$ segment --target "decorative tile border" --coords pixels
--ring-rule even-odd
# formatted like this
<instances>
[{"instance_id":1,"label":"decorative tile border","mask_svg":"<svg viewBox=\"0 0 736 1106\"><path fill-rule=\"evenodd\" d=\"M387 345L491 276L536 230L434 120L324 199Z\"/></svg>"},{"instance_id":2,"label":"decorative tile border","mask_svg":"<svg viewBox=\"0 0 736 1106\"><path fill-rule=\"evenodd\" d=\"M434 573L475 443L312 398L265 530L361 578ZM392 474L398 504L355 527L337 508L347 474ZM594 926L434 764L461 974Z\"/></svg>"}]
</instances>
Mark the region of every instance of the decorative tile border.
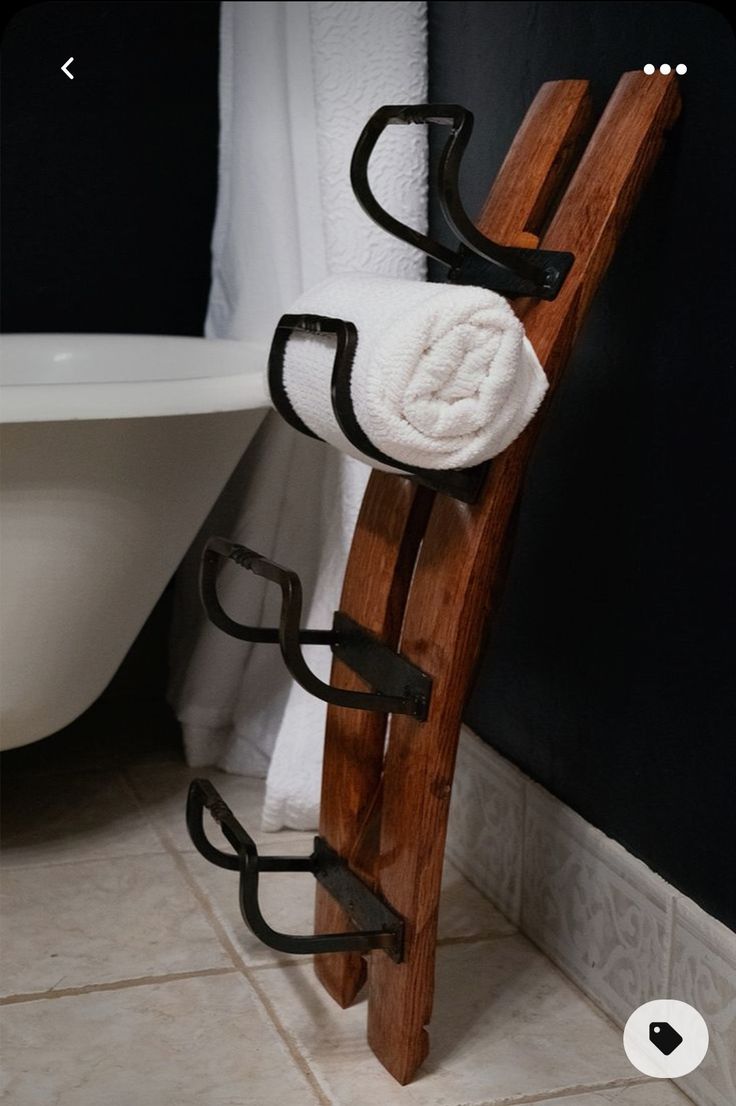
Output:
<instances>
[{"instance_id":1,"label":"decorative tile border","mask_svg":"<svg viewBox=\"0 0 736 1106\"><path fill-rule=\"evenodd\" d=\"M520 859L522 852L524 820L525 780L520 772L486 745L470 731L464 730L458 751L448 829L447 854L466 877L494 902L510 921L519 925L522 887ZM485 888L493 888L492 896Z\"/></svg>"},{"instance_id":2,"label":"decorative tile border","mask_svg":"<svg viewBox=\"0 0 736 1106\"><path fill-rule=\"evenodd\" d=\"M710 1106L732 1106L736 1101L736 938L732 932L704 912L691 901L681 897L676 901L671 970L670 993L672 997L686 1001L700 1011L709 1026L710 1049L701 1066L689 1076L676 1082L698 1103L706 1103Z\"/></svg>"},{"instance_id":3,"label":"decorative tile border","mask_svg":"<svg viewBox=\"0 0 736 1106\"><path fill-rule=\"evenodd\" d=\"M709 1027L711 1045L707 1059L693 1074L676 1082L700 1106L733 1106L736 1101L736 936L620 846L530 779L465 727L460 739L446 850L453 863L565 972L613 1020L622 1027L633 1009L652 998L668 996L688 1001L704 1015Z\"/></svg>"},{"instance_id":4,"label":"decorative tile border","mask_svg":"<svg viewBox=\"0 0 736 1106\"><path fill-rule=\"evenodd\" d=\"M521 929L585 991L622 1025L633 1009L645 1002L666 995L669 922L673 894L666 884L617 845L541 788L528 781L524 843Z\"/></svg>"}]
</instances>

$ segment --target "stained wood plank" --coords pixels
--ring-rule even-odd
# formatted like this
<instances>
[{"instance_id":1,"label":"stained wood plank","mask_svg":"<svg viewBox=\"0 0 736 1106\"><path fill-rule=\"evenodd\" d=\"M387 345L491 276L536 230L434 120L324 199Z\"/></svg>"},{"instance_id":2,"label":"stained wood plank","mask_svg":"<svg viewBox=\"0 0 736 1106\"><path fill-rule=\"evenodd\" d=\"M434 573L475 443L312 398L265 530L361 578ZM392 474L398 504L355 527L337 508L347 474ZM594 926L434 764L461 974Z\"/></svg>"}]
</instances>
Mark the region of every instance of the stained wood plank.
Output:
<instances>
[{"instance_id":1,"label":"stained wood plank","mask_svg":"<svg viewBox=\"0 0 736 1106\"><path fill-rule=\"evenodd\" d=\"M540 89L498 174L478 224L483 232L503 243L533 244L553 198L567 179L579 141L589 126L590 106L587 81L548 82ZM400 477L374 472L370 478L352 544L341 601L341 609L396 648L416 550L424 533L430 502L424 490L418 500L416 487ZM372 882L381 807L380 787L387 717L330 707L327 714L319 832L367 881ZM326 954L315 958L316 975L340 1006L351 1004L365 980L366 962L360 955ZM338 932L350 927L350 922L328 893L318 886L315 907L315 933ZM358 690L363 686L355 675L336 661L332 681Z\"/></svg>"},{"instance_id":2,"label":"stained wood plank","mask_svg":"<svg viewBox=\"0 0 736 1106\"><path fill-rule=\"evenodd\" d=\"M433 494L404 478L376 471L371 474L359 515L346 570L340 609L395 648L398 644L405 603L418 546L423 535ZM382 770L387 715L329 706L326 721L319 832L339 854L349 859L365 827L370 809L375 803ZM360 954L321 954L315 958L315 971L322 984L342 1007L352 1003L366 978L366 962ZM352 927L347 915L321 885L316 884L315 933L342 932ZM333 664L331 683L359 691L365 686L358 676L336 659Z\"/></svg>"},{"instance_id":3,"label":"stained wood plank","mask_svg":"<svg viewBox=\"0 0 736 1106\"><path fill-rule=\"evenodd\" d=\"M381 893L407 920L407 956L399 966L380 953L371 953L369 969L368 1041L379 1059L401 1084L409 1082L428 1052L426 1025L431 1018L438 902L450 795L461 716L481 646L487 619L498 600L511 541L511 524L531 450L542 420L538 417L494 463L481 501L472 508L440 495L435 500L410 591L401 642L401 651L435 677L430 717L424 725L399 716L392 718L384 771L380 846L377 869ZM641 190L659 155L665 134L679 112L679 98L674 78L630 73L621 79L542 241L544 247L572 250L577 259L556 301L518 304L528 333L549 376L551 395L589 306Z\"/></svg>"}]
</instances>

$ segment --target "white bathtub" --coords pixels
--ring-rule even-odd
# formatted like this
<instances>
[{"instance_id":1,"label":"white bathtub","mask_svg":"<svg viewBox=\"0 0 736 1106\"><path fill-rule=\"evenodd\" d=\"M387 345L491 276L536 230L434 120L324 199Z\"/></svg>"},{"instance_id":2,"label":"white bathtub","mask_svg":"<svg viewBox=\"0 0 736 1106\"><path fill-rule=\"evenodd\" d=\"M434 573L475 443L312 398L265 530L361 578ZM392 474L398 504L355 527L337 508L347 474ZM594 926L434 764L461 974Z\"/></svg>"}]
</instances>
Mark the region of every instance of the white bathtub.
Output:
<instances>
[{"instance_id":1,"label":"white bathtub","mask_svg":"<svg viewBox=\"0 0 736 1106\"><path fill-rule=\"evenodd\" d=\"M35 742L63 727L85 710L105 688L142 626L264 416L267 402L264 347L254 343L186 338L98 335L5 335L0 338L2 361L0 392L0 749Z\"/></svg>"}]
</instances>

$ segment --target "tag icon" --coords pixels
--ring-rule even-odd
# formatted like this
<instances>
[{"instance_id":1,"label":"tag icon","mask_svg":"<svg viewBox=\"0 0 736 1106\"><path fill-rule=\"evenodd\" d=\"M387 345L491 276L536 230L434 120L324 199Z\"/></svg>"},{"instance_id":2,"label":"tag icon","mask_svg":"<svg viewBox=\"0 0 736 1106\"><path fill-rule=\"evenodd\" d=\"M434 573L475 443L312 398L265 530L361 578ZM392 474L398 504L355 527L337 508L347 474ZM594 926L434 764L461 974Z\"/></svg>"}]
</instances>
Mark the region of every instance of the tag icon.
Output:
<instances>
[{"instance_id":1,"label":"tag icon","mask_svg":"<svg viewBox=\"0 0 736 1106\"><path fill-rule=\"evenodd\" d=\"M649 1039L659 1050L663 1055L668 1056L682 1043L683 1039L681 1035L667 1022L651 1022L649 1028Z\"/></svg>"},{"instance_id":2,"label":"tag icon","mask_svg":"<svg viewBox=\"0 0 736 1106\"><path fill-rule=\"evenodd\" d=\"M632 1012L624 1028L623 1045L629 1061L641 1074L662 1079L679 1078L693 1071L705 1058L710 1043L706 1021L696 1009L683 1001L672 999L660 999L645 1003Z\"/></svg>"}]
</instances>

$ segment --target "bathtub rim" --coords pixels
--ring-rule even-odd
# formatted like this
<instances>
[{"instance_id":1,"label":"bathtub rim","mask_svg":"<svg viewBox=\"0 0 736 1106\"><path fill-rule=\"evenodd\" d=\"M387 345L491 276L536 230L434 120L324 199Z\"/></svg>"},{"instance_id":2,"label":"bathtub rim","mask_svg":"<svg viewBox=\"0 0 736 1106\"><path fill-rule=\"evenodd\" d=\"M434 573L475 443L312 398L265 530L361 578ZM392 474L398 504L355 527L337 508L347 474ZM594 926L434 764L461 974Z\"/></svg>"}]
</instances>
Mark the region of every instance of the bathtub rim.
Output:
<instances>
[{"instance_id":1,"label":"bathtub rim","mask_svg":"<svg viewBox=\"0 0 736 1106\"><path fill-rule=\"evenodd\" d=\"M33 371L34 364L48 375L60 351L64 351L64 373L74 374L78 362L87 372L90 361L105 359L112 364L113 377L81 382L39 380L34 383L0 383L0 423L13 423L157 417L261 409L271 406L266 371L268 348L265 343L244 340L138 335L86 334L11 334L0 335L0 349L5 366L14 360ZM140 358L151 360L151 372L161 372L156 366L165 366L166 374L150 379L127 380L113 378L125 372L124 363L135 360L140 373Z\"/></svg>"}]
</instances>

